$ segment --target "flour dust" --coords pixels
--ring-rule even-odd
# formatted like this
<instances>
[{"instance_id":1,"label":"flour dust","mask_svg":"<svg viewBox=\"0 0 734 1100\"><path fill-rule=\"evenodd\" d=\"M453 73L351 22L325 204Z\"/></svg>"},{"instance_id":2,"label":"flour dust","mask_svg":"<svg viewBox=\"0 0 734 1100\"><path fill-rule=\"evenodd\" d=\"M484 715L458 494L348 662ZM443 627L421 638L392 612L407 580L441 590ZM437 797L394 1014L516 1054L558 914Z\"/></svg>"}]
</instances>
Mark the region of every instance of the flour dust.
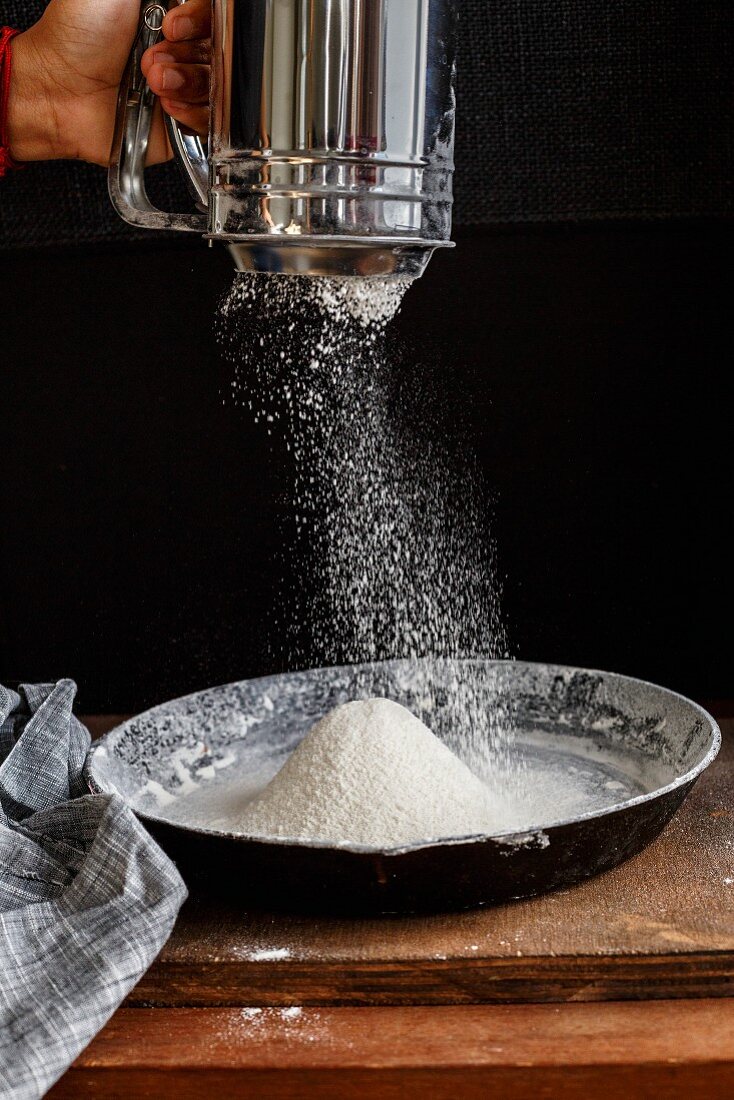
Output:
<instances>
[{"instance_id":1,"label":"flour dust","mask_svg":"<svg viewBox=\"0 0 734 1100\"><path fill-rule=\"evenodd\" d=\"M341 279L239 274L220 306L217 337L233 372L229 399L245 406L270 433L284 439L292 464L291 530L284 532L283 559L284 590L277 633L285 648L278 661L288 668L375 661L403 657L505 657L509 646L500 611L501 586L489 526L488 495L473 457L447 442L447 428L426 413L426 403L415 373L404 370L388 329L410 283L395 279ZM477 774L485 776L506 760L511 747L511 715L489 711L480 689L464 685L459 664L441 703L453 717L447 735L453 748ZM426 684L425 707L418 716L430 726L436 701Z\"/></svg>"}]
</instances>

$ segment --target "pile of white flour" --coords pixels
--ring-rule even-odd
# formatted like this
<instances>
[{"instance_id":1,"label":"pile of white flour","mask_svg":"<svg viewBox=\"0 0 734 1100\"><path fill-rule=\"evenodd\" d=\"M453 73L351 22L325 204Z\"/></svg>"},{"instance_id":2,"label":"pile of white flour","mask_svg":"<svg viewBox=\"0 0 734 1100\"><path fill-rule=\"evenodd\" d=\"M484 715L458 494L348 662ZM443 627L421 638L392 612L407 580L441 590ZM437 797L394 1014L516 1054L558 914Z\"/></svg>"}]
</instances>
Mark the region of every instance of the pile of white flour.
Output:
<instances>
[{"instance_id":1,"label":"pile of white flour","mask_svg":"<svg viewBox=\"0 0 734 1100\"><path fill-rule=\"evenodd\" d=\"M415 842L493 832L500 820L490 790L417 718L404 707L387 699L376 698L339 705L313 727L266 788L246 806L236 826L244 834L276 836L389 848Z\"/></svg>"}]
</instances>

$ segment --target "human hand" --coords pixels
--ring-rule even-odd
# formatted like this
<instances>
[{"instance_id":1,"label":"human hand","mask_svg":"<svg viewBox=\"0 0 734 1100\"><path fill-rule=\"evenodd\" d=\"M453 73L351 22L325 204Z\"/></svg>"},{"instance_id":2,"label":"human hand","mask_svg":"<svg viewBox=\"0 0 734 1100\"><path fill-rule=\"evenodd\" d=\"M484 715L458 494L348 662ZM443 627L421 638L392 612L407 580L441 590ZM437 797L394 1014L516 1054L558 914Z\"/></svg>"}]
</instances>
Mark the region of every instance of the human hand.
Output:
<instances>
[{"instance_id":1,"label":"human hand","mask_svg":"<svg viewBox=\"0 0 734 1100\"><path fill-rule=\"evenodd\" d=\"M141 14L139 0L51 0L42 18L34 26L14 39L12 46L12 78L8 104L7 124L11 155L18 161L53 159L77 159L108 166L119 87ZM184 124L202 132L207 129L208 71L211 0L191 0L183 7L177 7L167 14L163 27L167 40L146 52L144 70L154 91L166 94L165 105ZM148 164L165 161L170 155L162 114L158 108L150 138ZM173 99L173 81L180 79Z\"/></svg>"},{"instance_id":2,"label":"human hand","mask_svg":"<svg viewBox=\"0 0 734 1100\"><path fill-rule=\"evenodd\" d=\"M166 15L162 28L165 39L146 51L142 58L141 67L151 89L159 98L163 109L185 127L204 136L208 130L208 115L211 45L211 0L189 0L185 5L180 4Z\"/></svg>"}]
</instances>

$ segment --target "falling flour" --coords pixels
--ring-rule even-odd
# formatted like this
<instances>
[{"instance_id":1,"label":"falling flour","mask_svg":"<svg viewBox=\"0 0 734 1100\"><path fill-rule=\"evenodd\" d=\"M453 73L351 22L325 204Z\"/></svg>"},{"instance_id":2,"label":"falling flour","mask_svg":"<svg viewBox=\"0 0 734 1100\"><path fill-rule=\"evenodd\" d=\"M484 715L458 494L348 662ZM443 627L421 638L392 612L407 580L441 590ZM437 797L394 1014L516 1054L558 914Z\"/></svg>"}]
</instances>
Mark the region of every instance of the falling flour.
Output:
<instances>
[{"instance_id":1,"label":"falling flour","mask_svg":"<svg viewBox=\"0 0 734 1100\"><path fill-rule=\"evenodd\" d=\"M271 666L290 669L428 656L448 658L507 656L508 645L500 610L501 586L491 534L488 495L470 449L453 440L440 418L441 403L428 398L422 365L406 361L389 337L389 326L410 284L396 279L337 279L239 274L221 306L218 328L219 341L233 369L230 400L244 404L290 458L292 482L282 539L280 604L272 616L277 649L271 654ZM512 723L510 714L489 706L480 692L464 690L460 664L441 706L453 716L446 741L483 778L512 757ZM422 718L429 722L438 702L427 682Z\"/></svg>"},{"instance_id":2,"label":"falling flour","mask_svg":"<svg viewBox=\"0 0 734 1100\"><path fill-rule=\"evenodd\" d=\"M491 791L417 718L397 702L377 698L343 704L330 712L311 729L266 788L245 807L237 823L238 831L253 836L277 836L388 849L417 842L492 832L499 819Z\"/></svg>"}]
</instances>

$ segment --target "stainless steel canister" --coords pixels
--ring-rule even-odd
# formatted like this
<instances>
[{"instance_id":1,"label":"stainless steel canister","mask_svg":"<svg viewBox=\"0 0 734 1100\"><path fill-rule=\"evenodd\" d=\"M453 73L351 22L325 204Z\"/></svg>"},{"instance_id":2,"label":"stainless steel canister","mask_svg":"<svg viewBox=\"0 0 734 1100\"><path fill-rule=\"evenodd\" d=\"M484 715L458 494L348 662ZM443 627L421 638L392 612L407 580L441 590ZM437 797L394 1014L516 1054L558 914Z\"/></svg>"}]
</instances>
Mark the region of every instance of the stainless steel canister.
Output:
<instances>
[{"instance_id":1,"label":"stainless steel canister","mask_svg":"<svg viewBox=\"0 0 734 1100\"><path fill-rule=\"evenodd\" d=\"M190 230L229 244L241 269L295 274L419 276L435 248L450 245L453 170L455 39L458 0L214 0L211 113L208 144L169 121L171 141L185 168L200 214L169 214L155 208L147 196L144 178L145 156L155 100L139 70L143 51L159 39L165 7L149 2L142 4L140 29L122 85L110 172L110 196L121 217L137 226Z\"/></svg>"}]
</instances>

